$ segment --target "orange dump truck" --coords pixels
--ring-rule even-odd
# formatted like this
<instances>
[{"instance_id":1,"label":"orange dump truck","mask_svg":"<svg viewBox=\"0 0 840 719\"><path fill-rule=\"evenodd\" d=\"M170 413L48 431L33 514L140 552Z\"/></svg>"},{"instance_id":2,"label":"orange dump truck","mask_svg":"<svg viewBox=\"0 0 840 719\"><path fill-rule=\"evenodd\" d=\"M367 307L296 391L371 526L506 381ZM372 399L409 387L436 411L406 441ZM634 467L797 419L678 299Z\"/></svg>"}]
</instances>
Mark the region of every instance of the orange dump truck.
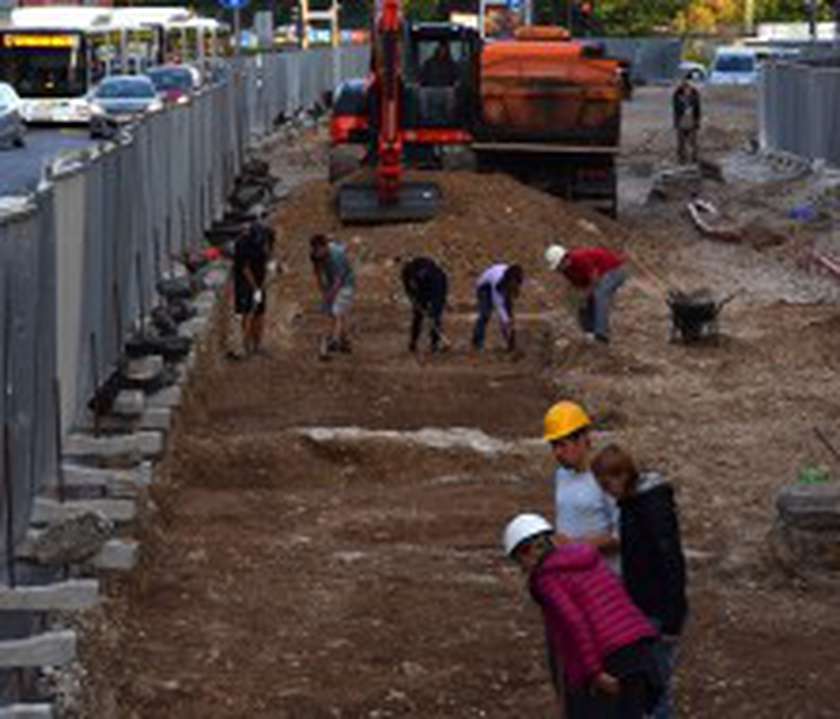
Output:
<instances>
[{"instance_id":1,"label":"orange dump truck","mask_svg":"<svg viewBox=\"0 0 840 719\"><path fill-rule=\"evenodd\" d=\"M479 94L480 110L473 131L473 144L480 168L503 170L515 175L524 181L569 198L599 205L614 215L616 198L615 161L620 139L622 87L618 61L601 57L599 48L568 40L559 35L549 35L549 28L524 28L516 40L486 44L480 53Z\"/></svg>"},{"instance_id":2,"label":"orange dump truck","mask_svg":"<svg viewBox=\"0 0 840 719\"><path fill-rule=\"evenodd\" d=\"M532 27L520 29L515 39L484 43L473 30L449 24L420 24L408 26L401 54L402 89L400 111L405 140L405 162L428 165L443 156L443 146L467 146L473 151L479 171L505 171L528 183L572 200L588 202L614 215L616 210L615 158L619 147L623 86L619 61L605 58L600 46L570 40L562 28ZM333 111L332 140L335 147L353 142L369 146L375 134L375 82L349 81L337 89ZM367 152L367 161L375 161L375 153Z\"/></svg>"}]
</instances>

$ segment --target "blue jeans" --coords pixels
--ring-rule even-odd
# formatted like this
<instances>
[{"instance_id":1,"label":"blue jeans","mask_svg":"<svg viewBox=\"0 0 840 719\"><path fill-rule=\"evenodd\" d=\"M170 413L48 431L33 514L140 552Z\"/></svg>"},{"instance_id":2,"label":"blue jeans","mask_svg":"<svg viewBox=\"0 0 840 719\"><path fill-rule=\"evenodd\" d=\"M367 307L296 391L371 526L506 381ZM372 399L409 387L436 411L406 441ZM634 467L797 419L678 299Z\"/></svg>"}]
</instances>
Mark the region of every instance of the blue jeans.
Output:
<instances>
[{"instance_id":1,"label":"blue jeans","mask_svg":"<svg viewBox=\"0 0 840 719\"><path fill-rule=\"evenodd\" d=\"M472 343L475 349L482 349L484 345L487 325L491 317L494 310L494 306L492 296L492 288L488 283L479 287L476 294L478 309L478 317L474 329ZM509 316L513 317L511 301L506 301L506 308ZM511 344L510 338L508 339L509 349Z\"/></svg>"},{"instance_id":2,"label":"blue jeans","mask_svg":"<svg viewBox=\"0 0 840 719\"><path fill-rule=\"evenodd\" d=\"M604 275L595 286L580 314L580 323L583 330L588 333L594 333L599 339L609 340L609 316L613 296L626 280L627 274L623 267L619 267Z\"/></svg>"},{"instance_id":3,"label":"blue jeans","mask_svg":"<svg viewBox=\"0 0 840 719\"><path fill-rule=\"evenodd\" d=\"M673 700L672 680L678 658L678 642L667 643L660 640L655 643L653 651L664 685L664 691L658 703L650 717L654 719L671 719L676 716Z\"/></svg>"}]
</instances>

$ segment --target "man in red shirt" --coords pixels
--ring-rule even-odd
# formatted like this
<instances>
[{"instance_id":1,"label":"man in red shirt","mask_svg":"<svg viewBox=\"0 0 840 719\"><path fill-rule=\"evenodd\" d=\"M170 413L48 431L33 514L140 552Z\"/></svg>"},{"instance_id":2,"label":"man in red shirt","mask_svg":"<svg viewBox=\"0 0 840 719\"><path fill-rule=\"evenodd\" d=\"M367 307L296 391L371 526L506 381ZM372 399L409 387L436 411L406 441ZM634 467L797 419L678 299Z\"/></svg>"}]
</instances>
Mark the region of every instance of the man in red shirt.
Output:
<instances>
[{"instance_id":1,"label":"man in red shirt","mask_svg":"<svg viewBox=\"0 0 840 719\"><path fill-rule=\"evenodd\" d=\"M551 272L561 272L574 287L582 292L586 300L579 313L579 321L583 331L596 340L605 343L609 343L609 315L613 296L626 280L625 259L620 255L608 249L599 247L584 247L568 250L560 245L552 245L545 251L545 258Z\"/></svg>"}]
</instances>

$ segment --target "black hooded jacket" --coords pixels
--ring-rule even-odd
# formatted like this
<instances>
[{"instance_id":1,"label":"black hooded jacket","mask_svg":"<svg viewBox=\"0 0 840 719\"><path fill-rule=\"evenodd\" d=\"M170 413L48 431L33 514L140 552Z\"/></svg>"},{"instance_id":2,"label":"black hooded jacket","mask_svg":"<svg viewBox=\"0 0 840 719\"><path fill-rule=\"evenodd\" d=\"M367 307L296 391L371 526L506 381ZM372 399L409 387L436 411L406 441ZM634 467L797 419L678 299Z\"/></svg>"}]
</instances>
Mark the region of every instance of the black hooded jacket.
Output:
<instances>
[{"instance_id":1,"label":"black hooded jacket","mask_svg":"<svg viewBox=\"0 0 840 719\"><path fill-rule=\"evenodd\" d=\"M664 635L677 635L681 632L687 613L685 562L681 544L679 525L672 486L653 474L643 474L636 491L632 496L619 501L622 576L628 592L637 606L649 617L659 622L661 631Z\"/></svg>"}]
</instances>

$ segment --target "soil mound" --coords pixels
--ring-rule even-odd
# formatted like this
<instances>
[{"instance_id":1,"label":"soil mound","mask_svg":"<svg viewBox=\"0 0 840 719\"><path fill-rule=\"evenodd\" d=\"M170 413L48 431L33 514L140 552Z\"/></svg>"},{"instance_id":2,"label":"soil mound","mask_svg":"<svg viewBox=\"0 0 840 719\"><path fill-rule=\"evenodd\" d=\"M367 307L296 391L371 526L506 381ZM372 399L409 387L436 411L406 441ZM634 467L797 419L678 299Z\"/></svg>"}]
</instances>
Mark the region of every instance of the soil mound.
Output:
<instances>
[{"instance_id":1,"label":"soil mound","mask_svg":"<svg viewBox=\"0 0 840 719\"><path fill-rule=\"evenodd\" d=\"M338 219L335 209L336 188L323 181L307 183L292 195L283 214L283 225L289 230L286 240L293 243L306 242L313 233L326 232L348 243L362 262L378 259L403 260L409 256L430 255L448 269L456 285L466 282L471 286L477 274L493 262L504 261L520 263L529 277L546 272L542 254L549 243L558 242L570 246L589 244L620 246L628 239L620 225L605 216L582 206L569 203L522 184L504 174L481 174L457 172L410 173L407 179L436 182L442 190L444 202L439 215L427 223L409 223L373 226L343 226ZM362 249L361 234L366 238Z\"/></svg>"}]
</instances>

